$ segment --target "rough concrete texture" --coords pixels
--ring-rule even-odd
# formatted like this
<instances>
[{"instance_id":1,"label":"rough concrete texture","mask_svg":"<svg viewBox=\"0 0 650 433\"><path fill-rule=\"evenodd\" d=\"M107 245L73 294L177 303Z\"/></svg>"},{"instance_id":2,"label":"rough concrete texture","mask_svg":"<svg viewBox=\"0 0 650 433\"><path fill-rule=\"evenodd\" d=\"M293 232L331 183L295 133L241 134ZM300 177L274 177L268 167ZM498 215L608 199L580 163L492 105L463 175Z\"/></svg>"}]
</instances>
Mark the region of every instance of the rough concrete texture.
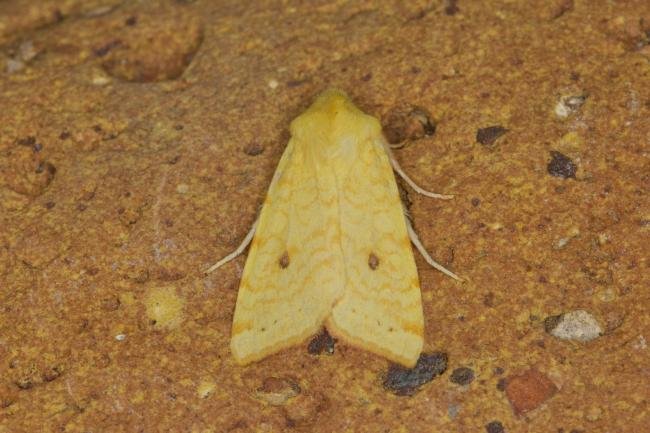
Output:
<instances>
[{"instance_id":1,"label":"rough concrete texture","mask_svg":"<svg viewBox=\"0 0 650 433\"><path fill-rule=\"evenodd\" d=\"M5 0L0 2L0 432L64 431L343 432L505 431L510 432L645 432L650 418L650 351L649 276L650 6L648 0L612 1L561 0L545 1L237 1ZM419 235L434 258L468 280L462 285L432 269L418 256L426 325L425 353L446 353L447 371L401 396L383 387L391 367L381 358L335 343L332 354L308 354L308 342L248 367L234 366L228 347L231 320L244 256L205 278L201 271L237 246L253 222L288 136L288 123L330 85L345 89L362 109L382 119L388 137L404 146L394 152L407 173L425 188L456 195L452 201L430 200L406 188L403 195ZM587 310L603 327L603 335L585 344L561 340L545 333L544 318L578 309ZM448 379L458 367L472 368L476 379L462 387ZM528 388L541 384L553 393Z\"/></svg>"}]
</instances>

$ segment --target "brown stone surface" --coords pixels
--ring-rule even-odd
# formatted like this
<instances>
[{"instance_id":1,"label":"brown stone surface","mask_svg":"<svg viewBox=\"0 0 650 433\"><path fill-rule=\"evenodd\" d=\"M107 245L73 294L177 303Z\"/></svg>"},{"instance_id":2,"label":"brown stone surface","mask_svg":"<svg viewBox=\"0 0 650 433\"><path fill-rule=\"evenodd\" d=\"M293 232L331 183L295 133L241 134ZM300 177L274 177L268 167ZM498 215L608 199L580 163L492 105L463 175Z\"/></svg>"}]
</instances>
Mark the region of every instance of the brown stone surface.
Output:
<instances>
[{"instance_id":1,"label":"brown stone surface","mask_svg":"<svg viewBox=\"0 0 650 433\"><path fill-rule=\"evenodd\" d=\"M516 414L521 414L537 408L557 392L557 386L544 374L535 369L530 369L519 375L513 376L506 380L505 392Z\"/></svg>"},{"instance_id":2,"label":"brown stone surface","mask_svg":"<svg viewBox=\"0 0 650 433\"><path fill-rule=\"evenodd\" d=\"M149 432L357 431L361 432L482 431L498 422L507 432L639 432L648 429L650 372L649 207L650 77L650 3L645 0L520 2L503 1L240 1L0 0L0 432L64 431ZM201 272L240 243L255 217L288 136L288 123L329 85L344 88L361 108L381 119L403 146L394 152L408 175L436 192L456 194L453 201L432 200L405 189L415 227L432 256L468 280L461 285L430 268L418 257L426 325L425 353L447 353L448 370L409 396L396 396L381 385L389 366L385 360L338 343L332 356L310 356L306 343L245 368L234 365L229 352L230 325L244 256L205 278ZM516 416L498 382L532 368L543 371L559 390L535 410ZM586 343L559 340L544 332L544 318L582 308L608 327L603 336ZM256 398L257 390L268 377L295 378L302 392L278 407ZM571 176L553 176L547 169L555 151L572 161ZM508 131L488 146L476 142L477 130L496 125ZM462 388L448 379L458 367L471 367L477 379Z\"/></svg>"}]
</instances>

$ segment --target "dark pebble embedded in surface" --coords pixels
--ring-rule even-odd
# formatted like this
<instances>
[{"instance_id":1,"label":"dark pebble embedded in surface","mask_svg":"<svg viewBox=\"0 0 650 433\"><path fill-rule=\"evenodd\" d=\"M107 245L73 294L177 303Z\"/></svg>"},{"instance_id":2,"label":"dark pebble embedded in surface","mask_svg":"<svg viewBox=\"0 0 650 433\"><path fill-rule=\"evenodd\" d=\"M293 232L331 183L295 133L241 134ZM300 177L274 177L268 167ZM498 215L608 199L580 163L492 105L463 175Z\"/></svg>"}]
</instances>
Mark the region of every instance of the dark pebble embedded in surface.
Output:
<instances>
[{"instance_id":1,"label":"dark pebble embedded in surface","mask_svg":"<svg viewBox=\"0 0 650 433\"><path fill-rule=\"evenodd\" d=\"M549 174L556 177L567 178L575 178L577 167L575 163L568 157L561 153L557 151L551 151L551 161L548 163L547 168Z\"/></svg>"},{"instance_id":2,"label":"dark pebble embedded in surface","mask_svg":"<svg viewBox=\"0 0 650 433\"><path fill-rule=\"evenodd\" d=\"M330 355L334 353L336 340L325 329L320 333L311 339L308 345L308 353L314 355L319 355L324 353Z\"/></svg>"},{"instance_id":3,"label":"dark pebble embedded in surface","mask_svg":"<svg viewBox=\"0 0 650 433\"><path fill-rule=\"evenodd\" d=\"M457 384L462 385L468 385L473 381L475 377L474 372L472 369L465 367L455 368L450 377L450 381Z\"/></svg>"},{"instance_id":4,"label":"dark pebble embedded in surface","mask_svg":"<svg viewBox=\"0 0 650 433\"><path fill-rule=\"evenodd\" d=\"M435 352L431 354L421 354L415 366L411 369L395 364L390 366L383 383L384 388L400 396L409 396L414 394L418 391L420 386L430 381L435 377L445 372L447 368L448 357L447 354L440 352Z\"/></svg>"},{"instance_id":5,"label":"dark pebble embedded in surface","mask_svg":"<svg viewBox=\"0 0 650 433\"><path fill-rule=\"evenodd\" d=\"M496 140L507 132L509 130L499 125L495 125L497 126L492 126L478 129L476 136L477 142L483 145L488 146L494 144Z\"/></svg>"},{"instance_id":6,"label":"dark pebble embedded in surface","mask_svg":"<svg viewBox=\"0 0 650 433\"><path fill-rule=\"evenodd\" d=\"M500 421L491 421L490 423L486 424L485 428L487 433L504 433L505 431L504 427Z\"/></svg>"}]
</instances>

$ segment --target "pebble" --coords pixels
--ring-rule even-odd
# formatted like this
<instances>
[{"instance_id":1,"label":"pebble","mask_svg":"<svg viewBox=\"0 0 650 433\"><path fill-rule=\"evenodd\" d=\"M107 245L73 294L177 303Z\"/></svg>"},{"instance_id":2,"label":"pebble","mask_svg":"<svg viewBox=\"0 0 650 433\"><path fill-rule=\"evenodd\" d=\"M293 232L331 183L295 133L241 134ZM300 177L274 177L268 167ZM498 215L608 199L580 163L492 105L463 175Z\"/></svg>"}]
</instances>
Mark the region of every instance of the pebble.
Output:
<instances>
[{"instance_id":1,"label":"pebble","mask_svg":"<svg viewBox=\"0 0 650 433\"><path fill-rule=\"evenodd\" d=\"M471 368L465 367L455 368L450 377L450 381L459 385L468 385L474 380L475 376L474 372Z\"/></svg>"},{"instance_id":2,"label":"pebble","mask_svg":"<svg viewBox=\"0 0 650 433\"><path fill-rule=\"evenodd\" d=\"M505 393L513 408L515 413L519 415L537 408L556 393L558 389L556 385L544 374L535 369L530 369L519 375L509 377L506 382L505 389Z\"/></svg>"},{"instance_id":3,"label":"pebble","mask_svg":"<svg viewBox=\"0 0 650 433\"><path fill-rule=\"evenodd\" d=\"M415 394L419 389L423 385L446 371L448 359L447 354L440 352L435 352L429 355L425 353L421 354L414 368L409 369L397 364L391 365L384 379L383 384L384 388L400 396L409 396Z\"/></svg>"},{"instance_id":4,"label":"pebble","mask_svg":"<svg viewBox=\"0 0 650 433\"><path fill-rule=\"evenodd\" d=\"M493 145L499 137L500 137L509 131L500 125L496 125L478 129L476 136L476 141L481 144L487 146Z\"/></svg>"},{"instance_id":5,"label":"pebble","mask_svg":"<svg viewBox=\"0 0 650 433\"><path fill-rule=\"evenodd\" d=\"M459 404L452 404L448 406L448 410L447 410L449 418L451 419L455 419L458 415L461 409L461 405Z\"/></svg>"},{"instance_id":6,"label":"pebble","mask_svg":"<svg viewBox=\"0 0 650 433\"><path fill-rule=\"evenodd\" d=\"M561 119L564 119L568 117L572 114L578 111L586 101L587 97L586 95L572 95L561 97L555 107L554 111L556 116Z\"/></svg>"},{"instance_id":7,"label":"pebble","mask_svg":"<svg viewBox=\"0 0 650 433\"><path fill-rule=\"evenodd\" d=\"M556 177L560 177L565 179L570 178L576 178L577 165L567 156L557 151L551 151L551 160L547 166L547 170L550 175Z\"/></svg>"},{"instance_id":8,"label":"pebble","mask_svg":"<svg viewBox=\"0 0 650 433\"><path fill-rule=\"evenodd\" d=\"M577 310L570 312L555 316L549 316L544 321L545 331L558 338L565 340L574 340L584 342L590 341L602 335L603 331L600 325L591 314L583 310Z\"/></svg>"},{"instance_id":9,"label":"pebble","mask_svg":"<svg viewBox=\"0 0 650 433\"><path fill-rule=\"evenodd\" d=\"M487 424L486 423L485 429L487 433L504 433L505 431L504 427L500 421L492 421Z\"/></svg>"},{"instance_id":10,"label":"pebble","mask_svg":"<svg viewBox=\"0 0 650 433\"><path fill-rule=\"evenodd\" d=\"M301 393L301 387L293 380L288 378L268 377L263 382L261 386L256 391L256 397L264 401L273 406L280 406L285 404L290 399L295 397Z\"/></svg>"}]
</instances>

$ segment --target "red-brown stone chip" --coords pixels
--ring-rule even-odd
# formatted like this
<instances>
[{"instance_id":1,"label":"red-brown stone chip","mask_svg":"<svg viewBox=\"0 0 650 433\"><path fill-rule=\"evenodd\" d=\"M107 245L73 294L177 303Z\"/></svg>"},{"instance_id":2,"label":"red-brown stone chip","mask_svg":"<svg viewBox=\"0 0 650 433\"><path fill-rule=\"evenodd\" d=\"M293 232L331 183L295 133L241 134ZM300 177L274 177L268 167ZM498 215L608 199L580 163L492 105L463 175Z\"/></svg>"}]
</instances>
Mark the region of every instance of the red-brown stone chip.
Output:
<instances>
[{"instance_id":1,"label":"red-brown stone chip","mask_svg":"<svg viewBox=\"0 0 650 433\"><path fill-rule=\"evenodd\" d=\"M507 383L505 389L506 394L516 414L519 415L537 408L556 393L558 389L556 385L545 375L537 370L531 369L518 376L513 376L507 379Z\"/></svg>"}]
</instances>

